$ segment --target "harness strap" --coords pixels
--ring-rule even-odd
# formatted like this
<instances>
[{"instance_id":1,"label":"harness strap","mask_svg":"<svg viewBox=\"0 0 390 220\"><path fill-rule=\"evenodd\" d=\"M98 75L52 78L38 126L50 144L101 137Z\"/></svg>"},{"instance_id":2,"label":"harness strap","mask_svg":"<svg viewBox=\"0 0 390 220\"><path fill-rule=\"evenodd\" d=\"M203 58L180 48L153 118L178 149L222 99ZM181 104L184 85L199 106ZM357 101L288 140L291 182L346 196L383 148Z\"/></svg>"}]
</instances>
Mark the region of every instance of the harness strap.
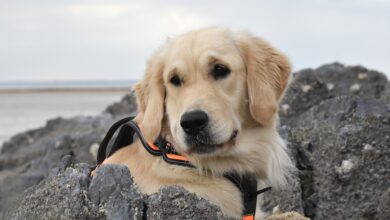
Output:
<instances>
[{"instance_id":1,"label":"harness strap","mask_svg":"<svg viewBox=\"0 0 390 220\"><path fill-rule=\"evenodd\" d=\"M137 124L133 121L134 117L127 117L113 124L107 133L100 145L98 151L97 160L97 164L101 164L106 158L110 156L118 150L133 143L134 141L134 135L136 134L144 147L150 154L157 156L162 156L163 160L168 163L178 165L190 167L194 168L194 166L189 162L187 158L183 156L176 152L172 146L166 140L160 136L155 143L148 143L144 138ZM107 155L107 148L111 139L115 133L120 127L120 129L116 138L116 139Z\"/></svg>"},{"instance_id":2,"label":"harness strap","mask_svg":"<svg viewBox=\"0 0 390 220\"><path fill-rule=\"evenodd\" d=\"M125 123L130 121L134 119L134 117L126 117L114 123L109 129L107 133L103 139L99 147L97 157L97 164L100 164L105 160L106 156L106 150L109 143L112 137L118 128L122 126ZM110 153L114 150L119 150L117 149L113 149L117 147L113 146L111 151ZM132 140L132 136L131 134L131 138Z\"/></svg>"},{"instance_id":3,"label":"harness strap","mask_svg":"<svg viewBox=\"0 0 390 220\"><path fill-rule=\"evenodd\" d=\"M224 177L231 181L240 191L242 196L242 200L244 204L243 216L243 220L250 220L254 219L256 210L257 199L257 195L258 195L272 189L272 187L268 187L257 191L257 180L249 175L246 175L242 176L236 173L228 173L224 175Z\"/></svg>"},{"instance_id":4,"label":"harness strap","mask_svg":"<svg viewBox=\"0 0 390 220\"><path fill-rule=\"evenodd\" d=\"M137 136L144 147L150 154L157 156L162 156L163 160L170 164L185 166L195 168L185 156L179 154L170 143L161 136L160 135L154 143L148 143L144 138L137 124L133 121L134 117L127 117L118 121L111 126L99 147L97 157L97 167L108 157L110 156L118 150L133 143L135 134ZM242 176L234 172L223 175L223 176L233 183L240 191L242 196L242 200L244 204L243 220L253 220L255 215L257 198L257 195L272 189L269 187L257 191L257 180L249 175ZM120 128L116 138L108 154L107 153L107 148L115 132Z\"/></svg>"}]
</instances>

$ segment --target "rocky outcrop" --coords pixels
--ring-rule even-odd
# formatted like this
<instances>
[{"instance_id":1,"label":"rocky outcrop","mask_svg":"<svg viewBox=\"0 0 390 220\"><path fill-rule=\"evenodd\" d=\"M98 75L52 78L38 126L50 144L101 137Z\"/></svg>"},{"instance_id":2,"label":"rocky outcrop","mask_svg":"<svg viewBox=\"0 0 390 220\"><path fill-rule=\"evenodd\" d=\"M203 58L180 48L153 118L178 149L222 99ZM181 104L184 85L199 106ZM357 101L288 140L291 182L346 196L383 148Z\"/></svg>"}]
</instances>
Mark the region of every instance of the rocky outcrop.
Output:
<instances>
[{"instance_id":1,"label":"rocky outcrop","mask_svg":"<svg viewBox=\"0 0 390 220\"><path fill-rule=\"evenodd\" d=\"M307 69L294 73L294 77L280 108L281 121L280 132L288 142L292 157L297 165L298 171L290 180L289 188L282 190L274 190L264 194L263 208L269 212L276 206L285 211L295 210L315 219L390 219L389 207L390 195L390 85L385 76L381 73L358 66L350 67L335 63L312 69ZM17 135L4 145L0 157L0 217L11 216L15 219L33 218L60 219L121 219L125 218L144 219L194 218L221 219L222 215L216 207L181 188L171 187L161 189L159 193L149 196L142 195L133 184L131 176L125 167L118 166L103 166L97 170L97 175L94 179L89 178L89 172L93 163L97 145L111 123L121 117L134 113L136 107L133 93L129 94L122 101L107 108L102 115L94 117L77 117L70 119L57 119L49 121L45 127Z\"/></svg>"},{"instance_id":2,"label":"rocky outcrop","mask_svg":"<svg viewBox=\"0 0 390 220\"><path fill-rule=\"evenodd\" d=\"M135 95L133 90L131 93L123 97L121 101L113 104L107 107L103 112L103 113L107 113L115 117L127 116L128 115L136 112L137 108L136 104L136 100Z\"/></svg>"},{"instance_id":3,"label":"rocky outcrop","mask_svg":"<svg viewBox=\"0 0 390 220\"><path fill-rule=\"evenodd\" d=\"M265 197L265 208L269 209L278 204L283 210L297 210L314 219L386 219L390 218L383 204L389 199L386 193L390 188L390 111L388 87L389 83L383 74L359 66L349 67L336 63L329 65L325 65L316 69L308 69L296 73L289 89L281 105L281 126L280 131L288 142L288 146L296 163L298 170L297 176L291 179L290 188L282 191L269 193Z\"/></svg>"},{"instance_id":4,"label":"rocky outcrop","mask_svg":"<svg viewBox=\"0 0 390 220\"><path fill-rule=\"evenodd\" d=\"M158 193L148 196L141 194L134 183L127 167L119 165L103 165L96 170L96 176L91 180L90 176L91 166L85 163L75 164L72 163L72 156L66 156L63 160L60 168L56 169L44 180L37 185L30 188L23 194L23 198L18 207L11 215L10 219L179 219L223 219L222 214L217 207L189 192L180 187L170 187L162 188Z\"/></svg>"},{"instance_id":5,"label":"rocky outcrop","mask_svg":"<svg viewBox=\"0 0 390 220\"><path fill-rule=\"evenodd\" d=\"M61 168L53 170L51 174L37 185L30 188L25 191L22 197L23 199L19 204L16 210L12 212L11 219L101 219L103 215L99 211L89 200L87 196L88 189L88 185L90 181L89 172L90 174L90 165L83 163L72 167L71 162L72 156L66 156Z\"/></svg>"},{"instance_id":6,"label":"rocky outcrop","mask_svg":"<svg viewBox=\"0 0 390 220\"><path fill-rule=\"evenodd\" d=\"M16 200L24 190L37 184L49 175L50 171L59 165L59 161L66 155L73 155L76 162L82 162L92 164L96 163L94 153L96 153L98 145L104 136L107 130L112 123L120 118L134 113L135 109L135 102L129 103L130 100L134 100L134 96L130 94L124 97L120 103L116 103L108 107L103 114L93 117L76 117L68 119L58 118L49 120L44 127L18 134L12 137L10 141L4 143L0 155L0 219L4 219L6 212L12 209ZM118 106L122 106L120 111Z\"/></svg>"},{"instance_id":7,"label":"rocky outcrop","mask_svg":"<svg viewBox=\"0 0 390 220\"><path fill-rule=\"evenodd\" d=\"M285 96L281 104L280 112L283 124L287 120L303 113L310 108L318 104L324 100L340 96L357 96L367 98L388 100L389 94L389 83L385 75L379 72L367 69L361 66L345 66L339 63L334 63L332 64L324 65L316 69L304 69L293 74L293 79Z\"/></svg>"},{"instance_id":8,"label":"rocky outcrop","mask_svg":"<svg viewBox=\"0 0 390 220\"><path fill-rule=\"evenodd\" d=\"M369 219L390 218L389 214L384 218L384 211L380 206L383 194L390 188L390 108L378 100L356 97L348 97L344 96L326 100L315 106L291 121L286 127L290 148L295 159L299 171L301 204L306 216L317 219ZM279 204L288 209L292 204L283 202L285 195L280 195Z\"/></svg>"},{"instance_id":9,"label":"rocky outcrop","mask_svg":"<svg viewBox=\"0 0 390 220\"><path fill-rule=\"evenodd\" d=\"M381 99L386 103L390 103L390 83L389 81L386 85L385 91L384 92L381 96Z\"/></svg>"}]
</instances>

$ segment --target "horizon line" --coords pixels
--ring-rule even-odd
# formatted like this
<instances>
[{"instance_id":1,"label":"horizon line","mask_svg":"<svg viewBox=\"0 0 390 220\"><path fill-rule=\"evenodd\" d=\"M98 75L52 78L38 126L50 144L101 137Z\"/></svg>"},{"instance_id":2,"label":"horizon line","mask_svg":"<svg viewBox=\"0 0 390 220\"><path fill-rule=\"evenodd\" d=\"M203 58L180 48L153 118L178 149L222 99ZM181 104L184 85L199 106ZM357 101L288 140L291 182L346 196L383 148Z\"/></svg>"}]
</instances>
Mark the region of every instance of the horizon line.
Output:
<instances>
[{"instance_id":1,"label":"horizon line","mask_svg":"<svg viewBox=\"0 0 390 220\"><path fill-rule=\"evenodd\" d=\"M20 80L0 80L0 84L3 83L47 83L66 82L123 82L132 82L140 80L141 79L60 79L58 80L54 79L50 79L46 80L46 79L41 80L27 79L24 79Z\"/></svg>"}]
</instances>

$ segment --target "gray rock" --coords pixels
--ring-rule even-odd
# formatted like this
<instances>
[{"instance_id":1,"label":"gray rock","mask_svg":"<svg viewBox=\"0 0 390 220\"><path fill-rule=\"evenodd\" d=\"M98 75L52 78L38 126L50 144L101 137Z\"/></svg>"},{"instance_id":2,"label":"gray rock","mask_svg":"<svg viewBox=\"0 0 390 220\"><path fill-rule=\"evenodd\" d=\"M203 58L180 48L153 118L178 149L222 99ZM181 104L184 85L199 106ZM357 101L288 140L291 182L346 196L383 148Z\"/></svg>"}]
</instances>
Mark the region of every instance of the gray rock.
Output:
<instances>
[{"instance_id":1,"label":"gray rock","mask_svg":"<svg viewBox=\"0 0 390 220\"><path fill-rule=\"evenodd\" d=\"M15 204L22 193L26 189L37 184L47 176L42 175L44 174L34 172L28 173L24 173L20 174L10 172L5 176L0 179L1 186L0 191L0 210L3 212L0 212L0 219L5 219L5 212L9 211L14 209Z\"/></svg>"},{"instance_id":2,"label":"gray rock","mask_svg":"<svg viewBox=\"0 0 390 220\"><path fill-rule=\"evenodd\" d=\"M174 186L162 188L157 194L150 195L147 212L147 219L211 219L209 220L218 219L228 219L224 217L218 207L212 204L208 201L204 199L200 198L194 194L190 193L183 188Z\"/></svg>"},{"instance_id":3,"label":"gray rock","mask_svg":"<svg viewBox=\"0 0 390 220\"><path fill-rule=\"evenodd\" d=\"M281 110L280 115L283 120L294 117L304 112L313 106L319 103L323 100L328 99L333 97L329 90L327 89L326 84L320 77L318 77L315 71L311 69L306 69L293 74L292 82L287 90L284 98L281 103Z\"/></svg>"},{"instance_id":4,"label":"gray rock","mask_svg":"<svg viewBox=\"0 0 390 220\"><path fill-rule=\"evenodd\" d=\"M134 113L135 113L137 109L137 106L135 105L136 101L136 98L133 90L130 94L125 95L122 99L122 100L107 107L104 111L104 113L108 113L116 117L130 116L128 115Z\"/></svg>"},{"instance_id":5,"label":"gray rock","mask_svg":"<svg viewBox=\"0 0 390 220\"><path fill-rule=\"evenodd\" d=\"M296 118L289 126L289 142L300 172L303 206L304 214L314 219L372 219L385 218L390 219L390 215L385 216L385 212L377 209L380 204L387 203L379 200L388 189L390 184L390 108L378 100L353 97L339 97L322 102Z\"/></svg>"},{"instance_id":6,"label":"gray rock","mask_svg":"<svg viewBox=\"0 0 390 220\"><path fill-rule=\"evenodd\" d=\"M385 75L379 72L373 70L369 70L360 66L345 66L339 63L330 64L324 65L316 69L307 69L299 71L293 74L293 80L282 101L280 114L285 121L289 118L295 117L324 100L343 95L349 96L353 95L367 98L386 99L385 97L389 97L386 87L388 81Z\"/></svg>"},{"instance_id":7,"label":"gray rock","mask_svg":"<svg viewBox=\"0 0 390 220\"><path fill-rule=\"evenodd\" d=\"M104 165L96 169L96 175L91 181L90 172L90 166L86 164L79 164L73 165L70 161L71 157L65 157L62 163L62 167L57 169L53 169L49 177L37 185L30 188L25 192L16 210L11 212L7 219L176 219L180 218L185 219L228 219L223 217L219 208L207 201L198 197L194 194L188 192L180 187L169 187L161 189L159 192L150 196L141 195L134 184L129 171L126 166L116 165Z\"/></svg>"},{"instance_id":8,"label":"gray rock","mask_svg":"<svg viewBox=\"0 0 390 220\"><path fill-rule=\"evenodd\" d=\"M389 104L390 104L390 83L389 81L386 85L385 91L384 92L381 98L383 101Z\"/></svg>"},{"instance_id":9,"label":"gray rock","mask_svg":"<svg viewBox=\"0 0 390 220\"><path fill-rule=\"evenodd\" d=\"M383 94L387 81L386 76L382 73L372 70L368 70L367 68L360 66L345 66L339 63L334 63L321 66L315 70L317 76L321 78L327 85L334 84L333 89L330 90L331 93L338 96L347 95L357 95L361 97L372 98L380 98Z\"/></svg>"},{"instance_id":10,"label":"gray rock","mask_svg":"<svg viewBox=\"0 0 390 220\"><path fill-rule=\"evenodd\" d=\"M95 159L89 152L89 147L94 143L99 143L107 129L109 125L114 120L109 114L96 117L77 117L65 120L60 118L49 121L45 127L15 136L10 141L5 143L0 156L0 219L2 215L2 212L12 206L17 197L26 189L37 184L44 178L48 176L52 168L58 167L62 157L66 155L75 155L74 160L80 162L87 162L93 164Z\"/></svg>"},{"instance_id":11,"label":"gray rock","mask_svg":"<svg viewBox=\"0 0 390 220\"><path fill-rule=\"evenodd\" d=\"M39 183L43 179L47 176L52 168L59 166L59 161L66 155L74 155L75 162L82 162L94 164L96 157L90 151L91 146L100 143L110 125L121 117L127 116L133 114L136 108L134 97L128 95L123 98L121 103L114 104L110 107L103 114L93 117L86 117L80 116L67 119L57 118L48 121L44 127L17 134L8 141L3 144L0 154L0 218L3 216L5 211L11 208L13 204L24 190ZM120 112L118 106L123 106Z\"/></svg>"},{"instance_id":12,"label":"gray rock","mask_svg":"<svg viewBox=\"0 0 390 220\"><path fill-rule=\"evenodd\" d=\"M46 179L37 185L30 188L25 192L23 197L16 210L9 213L11 215L10 219L103 219L101 214L99 212L88 200L87 196L89 180L90 165L86 164L76 164L78 165L66 167L59 172L54 172Z\"/></svg>"},{"instance_id":13,"label":"gray rock","mask_svg":"<svg viewBox=\"0 0 390 220\"><path fill-rule=\"evenodd\" d=\"M389 219L390 213L390 186L384 194L383 194L379 200L379 205L377 209L378 217L378 219L382 220Z\"/></svg>"},{"instance_id":14,"label":"gray rock","mask_svg":"<svg viewBox=\"0 0 390 220\"><path fill-rule=\"evenodd\" d=\"M100 210L104 210L107 219L142 219L144 208L143 199L133 182L132 178L128 169L126 166L112 165L103 165L96 169L96 175L93 179L89 187L89 198Z\"/></svg>"},{"instance_id":15,"label":"gray rock","mask_svg":"<svg viewBox=\"0 0 390 220\"><path fill-rule=\"evenodd\" d=\"M279 206L280 210L289 211L295 211L299 213L304 213L304 210L302 198L301 179L299 179L297 173L293 177L288 180L288 186L283 189L273 189L270 191L263 194L262 207L263 211L267 213L271 213L274 207Z\"/></svg>"}]
</instances>

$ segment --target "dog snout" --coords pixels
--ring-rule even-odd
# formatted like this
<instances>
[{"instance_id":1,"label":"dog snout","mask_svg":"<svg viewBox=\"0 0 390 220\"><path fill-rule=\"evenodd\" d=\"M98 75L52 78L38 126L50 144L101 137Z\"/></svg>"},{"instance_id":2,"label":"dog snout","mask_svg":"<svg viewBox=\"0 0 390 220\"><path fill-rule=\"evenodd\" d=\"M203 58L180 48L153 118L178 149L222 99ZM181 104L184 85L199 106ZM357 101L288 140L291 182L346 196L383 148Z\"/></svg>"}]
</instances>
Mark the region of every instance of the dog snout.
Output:
<instances>
[{"instance_id":1,"label":"dog snout","mask_svg":"<svg viewBox=\"0 0 390 220\"><path fill-rule=\"evenodd\" d=\"M196 134L203 130L205 128L209 121L208 115L204 111L198 110L194 110L196 111L187 112L182 115L181 119L180 124L183 129L187 134L192 135Z\"/></svg>"}]
</instances>

